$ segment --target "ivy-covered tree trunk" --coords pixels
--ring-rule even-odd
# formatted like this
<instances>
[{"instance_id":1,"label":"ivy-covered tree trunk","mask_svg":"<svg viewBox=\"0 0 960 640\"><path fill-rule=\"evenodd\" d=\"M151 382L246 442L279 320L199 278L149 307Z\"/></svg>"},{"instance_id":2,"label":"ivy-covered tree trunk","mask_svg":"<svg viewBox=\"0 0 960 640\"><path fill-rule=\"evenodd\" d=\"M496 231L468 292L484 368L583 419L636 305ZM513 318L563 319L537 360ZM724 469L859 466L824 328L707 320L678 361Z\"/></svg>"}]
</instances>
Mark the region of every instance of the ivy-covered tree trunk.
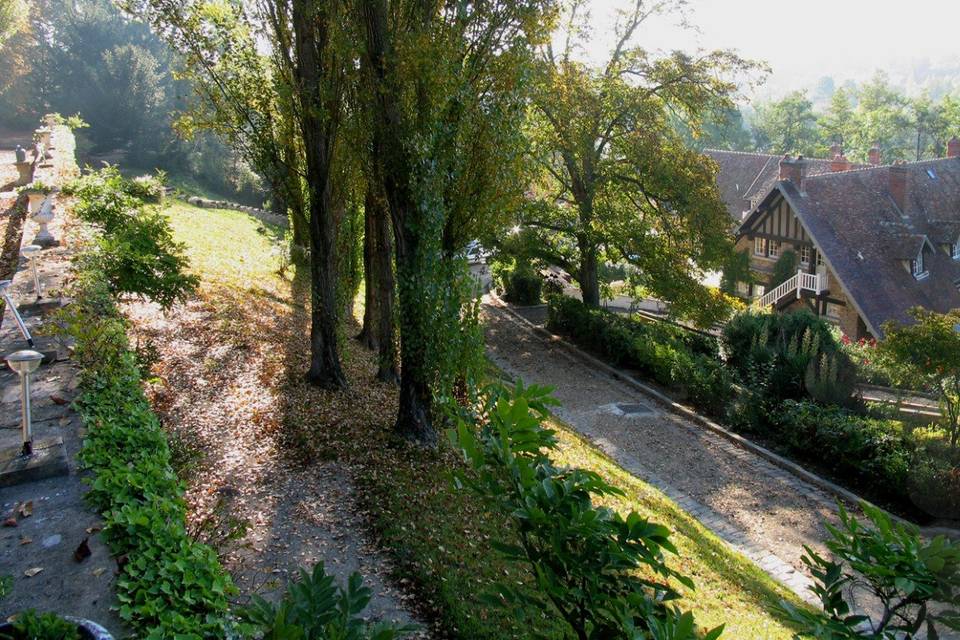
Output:
<instances>
[{"instance_id":1,"label":"ivy-covered tree trunk","mask_svg":"<svg viewBox=\"0 0 960 640\"><path fill-rule=\"evenodd\" d=\"M383 190L393 225L398 279L401 372L399 405L395 431L402 438L431 446L436 445L437 437L431 418L431 395L428 369L427 344L434 336L427 335L432 324L428 316L430 311L421 301L425 297L422 288L427 279L419 272L429 264L425 253L431 244L421 236L425 229L426 216L412 191L412 157L403 137L404 128L400 91L397 81L387 70L388 24L385 0L369 0L360 4L360 14L366 38L366 50L376 106L373 110L373 157L380 167Z\"/></svg>"},{"instance_id":2,"label":"ivy-covered tree trunk","mask_svg":"<svg viewBox=\"0 0 960 640\"><path fill-rule=\"evenodd\" d=\"M331 169L337 132L339 108L339 79L329 57L330 5L324 5L322 9L315 0L294 0L292 7L293 24L295 33L296 77L301 93L303 105L301 112L309 196L311 299L311 363L307 378L321 388L342 389L348 385L339 358L337 339L337 263L335 250L337 230L332 201Z\"/></svg>"}]
</instances>

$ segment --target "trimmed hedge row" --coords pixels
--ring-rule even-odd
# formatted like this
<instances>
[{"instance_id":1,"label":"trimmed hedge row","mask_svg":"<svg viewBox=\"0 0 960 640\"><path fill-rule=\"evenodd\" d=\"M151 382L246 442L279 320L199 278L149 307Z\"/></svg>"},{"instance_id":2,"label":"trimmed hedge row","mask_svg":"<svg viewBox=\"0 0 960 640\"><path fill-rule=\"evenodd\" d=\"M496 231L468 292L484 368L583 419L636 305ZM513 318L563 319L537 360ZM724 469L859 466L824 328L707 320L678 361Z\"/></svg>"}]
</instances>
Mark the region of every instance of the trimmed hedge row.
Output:
<instances>
[{"instance_id":1,"label":"trimmed hedge row","mask_svg":"<svg viewBox=\"0 0 960 640\"><path fill-rule=\"evenodd\" d=\"M938 506L948 502L945 492L957 483L927 481L919 489L917 468L930 458L897 421L869 417L823 402L814 402L804 390L803 367L799 368L790 385L778 383L778 378L758 376L758 371L777 369L774 361L755 366L750 364L759 347L753 331L737 327L770 328L779 320L756 316L741 319L726 335L727 363L720 357L718 341L665 323L655 323L590 308L573 298L550 298L547 326L616 365L628 367L665 387L685 393L692 406L723 421L736 431L760 435L796 459L813 462L855 487L910 509L920 491ZM780 319L782 334L800 334L808 328L818 334L828 331L806 317ZM952 477L941 468L931 468L928 474L931 478ZM831 353L836 350L826 335L822 342ZM789 340L771 340L770 347ZM742 385L738 392L733 381Z\"/></svg>"},{"instance_id":2,"label":"trimmed hedge row","mask_svg":"<svg viewBox=\"0 0 960 640\"><path fill-rule=\"evenodd\" d=\"M592 309L578 300L567 297L553 297L549 300L547 325L550 330L570 336L577 343L599 354L613 364L634 369L661 385L684 393L692 404L712 415L721 415L733 395L732 379L719 357L719 345L716 339L664 323L657 323L614 314L600 309Z\"/></svg>"}]
</instances>

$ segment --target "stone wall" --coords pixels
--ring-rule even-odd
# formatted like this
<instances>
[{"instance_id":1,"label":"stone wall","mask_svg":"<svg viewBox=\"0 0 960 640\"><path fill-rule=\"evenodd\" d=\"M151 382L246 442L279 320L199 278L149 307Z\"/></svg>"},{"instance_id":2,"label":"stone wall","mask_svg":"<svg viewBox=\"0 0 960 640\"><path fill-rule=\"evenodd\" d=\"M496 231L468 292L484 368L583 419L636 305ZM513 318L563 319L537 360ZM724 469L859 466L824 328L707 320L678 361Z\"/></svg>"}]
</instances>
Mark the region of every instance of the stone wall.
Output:
<instances>
[{"instance_id":1,"label":"stone wall","mask_svg":"<svg viewBox=\"0 0 960 640\"><path fill-rule=\"evenodd\" d=\"M256 218L262 222L286 228L288 224L288 219L284 216L279 215L262 209L225 201L219 201L196 197L188 197L187 202L192 205L203 208L210 208L234 210L245 212Z\"/></svg>"}]
</instances>

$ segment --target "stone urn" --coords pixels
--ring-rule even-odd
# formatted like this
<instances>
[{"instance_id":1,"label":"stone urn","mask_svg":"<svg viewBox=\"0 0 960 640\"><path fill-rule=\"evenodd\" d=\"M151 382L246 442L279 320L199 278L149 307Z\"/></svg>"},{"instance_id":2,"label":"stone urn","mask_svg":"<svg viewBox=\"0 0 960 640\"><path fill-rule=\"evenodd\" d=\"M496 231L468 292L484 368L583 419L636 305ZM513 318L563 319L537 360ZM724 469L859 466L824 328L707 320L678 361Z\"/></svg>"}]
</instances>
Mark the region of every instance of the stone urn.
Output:
<instances>
[{"instance_id":1,"label":"stone urn","mask_svg":"<svg viewBox=\"0 0 960 640\"><path fill-rule=\"evenodd\" d=\"M55 246L59 244L47 227L47 226L54 218L54 196L51 194L45 197L36 213L30 218L41 227L32 243L45 248Z\"/></svg>"},{"instance_id":2,"label":"stone urn","mask_svg":"<svg viewBox=\"0 0 960 640\"><path fill-rule=\"evenodd\" d=\"M43 124L48 128L53 129L58 123L58 116L55 114L48 114L43 117Z\"/></svg>"},{"instance_id":3,"label":"stone urn","mask_svg":"<svg viewBox=\"0 0 960 640\"><path fill-rule=\"evenodd\" d=\"M44 158L48 159L52 159L52 130L48 128L40 128L36 132L37 141L43 146L44 152Z\"/></svg>"},{"instance_id":4,"label":"stone urn","mask_svg":"<svg viewBox=\"0 0 960 640\"><path fill-rule=\"evenodd\" d=\"M34 169L34 164L31 162L16 162L15 165L18 172L18 177L16 182L16 186L24 186L33 181Z\"/></svg>"},{"instance_id":5,"label":"stone urn","mask_svg":"<svg viewBox=\"0 0 960 640\"><path fill-rule=\"evenodd\" d=\"M103 627L92 621L71 616L63 616L63 620L76 624L80 637L84 640L114 640L112 635ZM0 625L0 637L9 637L15 640L21 640L21 636L17 635L14 629L14 624L5 622ZM22 640L31 640L24 637Z\"/></svg>"},{"instance_id":6,"label":"stone urn","mask_svg":"<svg viewBox=\"0 0 960 640\"><path fill-rule=\"evenodd\" d=\"M42 204L49 194L39 190L28 190L26 193L28 197L28 213L33 214L38 212Z\"/></svg>"}]
</instances>

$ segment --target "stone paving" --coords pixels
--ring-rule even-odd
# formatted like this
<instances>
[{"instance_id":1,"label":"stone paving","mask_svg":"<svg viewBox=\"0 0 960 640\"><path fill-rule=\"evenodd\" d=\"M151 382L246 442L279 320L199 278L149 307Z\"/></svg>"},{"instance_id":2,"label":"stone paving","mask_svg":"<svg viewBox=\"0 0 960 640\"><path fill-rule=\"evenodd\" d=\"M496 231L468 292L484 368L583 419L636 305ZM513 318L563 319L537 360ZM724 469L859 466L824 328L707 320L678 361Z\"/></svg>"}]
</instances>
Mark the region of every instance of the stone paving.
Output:
<instances>
[{"instance_id":1,"label":"stone paving","mask_svg":"<svg viewBox=\"0 0 960 640\"><path fill-rule=\"evenodd\" d=\"M61 290L69 269L71 226L60 214L49 228L64 243L41 252L39 273L45 302L37 305L33 279L27 263L21 257L10 290L36 343L36 349L49 356L34 375L32 397L35 439L62 438L69 474L0 488L0 575L12 577L12 591L0 601L0 620L28 608L93 619L121 638L124 627L111 607L115 605L114 588L116 564L99 534L100 516L82 501L86 489L75 459L82 443L84 427L70 404L77 394L78 372L65 345L43 333L51 313L62 304ZM21 443L19 378L0 361L0 448L17 447ZM0 326L0 357L27 347L9 308L5 309ZM9 175L13 154L0 151L0 176ZM24 228L21 246L29 244L39 227L28 220ZM74 553L85 540L91 554L81 561L75 560ZM59 175L43 175L44 182L57 184ZM16 194L12 192L0 194L8 204ZM51 162L57 172L70 162Z\"/></svg>"},{"instance_id":2,"label":"stone paving","mask_svg":"<svg viewBox=\"0 0 960 640\"><path fill-rule=\"evenodd\" d=\"M555 394L563 404L556 414L595 443L626 470L651 483L729 544L806 600L813 601L807 588L811 583L800 560L805 543L823 552L824 520L835 520L835 500L826 492L803 481L792 474L673 413L655 399L593 367L588 362L534 334L530 327L501 307L486 304L488 354L496 365L511 376L555 387ZM653 410L630 415L615 407L623 403L642 403Z\"/></svg>"}]
</instances>

